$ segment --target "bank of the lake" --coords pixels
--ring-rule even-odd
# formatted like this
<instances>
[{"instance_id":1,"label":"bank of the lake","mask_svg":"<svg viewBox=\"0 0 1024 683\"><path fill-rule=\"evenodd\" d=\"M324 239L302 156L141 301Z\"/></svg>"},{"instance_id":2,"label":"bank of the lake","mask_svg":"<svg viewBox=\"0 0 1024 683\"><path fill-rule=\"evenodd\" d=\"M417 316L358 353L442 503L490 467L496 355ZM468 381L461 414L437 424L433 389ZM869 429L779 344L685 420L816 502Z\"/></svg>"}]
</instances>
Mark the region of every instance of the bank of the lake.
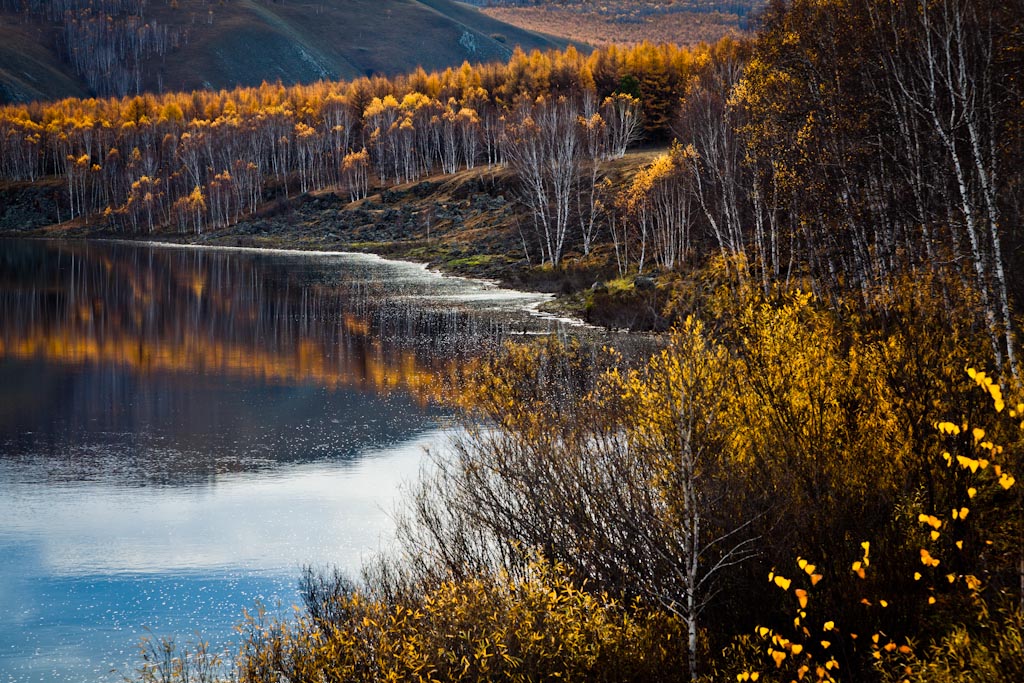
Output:
<instances>
[{"instance_id":1,"label":"bank of the lake","mask_svg":"<svg viewBox=\"0 0 1024 683\"><path fill-rule=\"evenodd\" d=\"M638 330L665 329L670 322L666 309L675 278L622 276L617 267L613 244L599 240L589 254L571 253L558 268L540 264L538 254L530 252L532 220L513 197L514 177L509 169L480 167L450 175L438 175L416 182L374 190L368 198L352 202L348 196L332 190L274 199L232 225L196 234L161 230L134 236L113 230L99 218L59 222L61 183L48 181L0 186L0 236L123 239L216 246L372 253L391 259L423 263L443 273L490 280L510 289L554 294L553 299L542 306L546 312L576 318L599 326ZM650 159L653 153L645 150L609 164L606 173L619 180Z\"/></svg>"}]
</instances>

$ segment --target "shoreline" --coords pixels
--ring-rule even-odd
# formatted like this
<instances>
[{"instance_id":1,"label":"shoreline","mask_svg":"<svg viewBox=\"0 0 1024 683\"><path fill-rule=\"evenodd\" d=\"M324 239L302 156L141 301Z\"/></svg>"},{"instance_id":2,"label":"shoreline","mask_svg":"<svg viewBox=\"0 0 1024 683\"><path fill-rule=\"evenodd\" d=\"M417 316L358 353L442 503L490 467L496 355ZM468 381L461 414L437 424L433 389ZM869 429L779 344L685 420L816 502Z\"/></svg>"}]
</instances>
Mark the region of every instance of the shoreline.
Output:
<instances>
[{"instance_id":1,"label":"shoreline","mask_svg":"<svg viewBox=\"0 0 1024 683\"><path fill-rule=\"evenodd\" d=\"M438 175L383 189L355 202L331 190L271 200L231 225L209 228L202 232L173 232L165 227L148 234L127 234L104 224L83 225L82 219L58 224L51 206L40 200L59 192L52 178L32 186L12 204L5 222L0 225L0 237L39 239L100 240L180 246L326 254L372 254L382 259L420 265L444 277L458 277L507 290L543 296L532 315L608 330L660 331L668 328L671 315L664 312L671 288L670 276L662 283L647 275L641 286L635 273L622 276L617 267L612 243L598 241L589 254L569 253L560 267L538 263L534 245L523 232L524 216L514 201L506 197L512 180L508 169L477 169L450 175ZM621 174L646 161L650 152L641 152L615 164L615 172ZM3 196L16 197L12 187Z\"/></svg>"},{"instance_id":2,"label":"shoreline","mask_svg":"<svg viewBox=\"0 0 1024 683\"><path fill-rule=\"evenodd\" d=\"M165 248L303 256L352 257L387 263L413 267L438 278L456 279L480 286L486 291L498 291L511 299L520 298L529 300L520 306L521 311L539 319L591 330L610 330L589 323L579 317L542 310L544 306L558 301L554 293L531 291L510 287L496 279L469 276L446 272L440 268L433 268L429 263L389 257L374 252L347 250L327 250L211 244L202 244L147 238L134 239L121 237L97 237L56 235L52 236L36 235L13 235L0 232L0 239L18 239L48 241L70 241Z\"/></svg>"}]
</instances>

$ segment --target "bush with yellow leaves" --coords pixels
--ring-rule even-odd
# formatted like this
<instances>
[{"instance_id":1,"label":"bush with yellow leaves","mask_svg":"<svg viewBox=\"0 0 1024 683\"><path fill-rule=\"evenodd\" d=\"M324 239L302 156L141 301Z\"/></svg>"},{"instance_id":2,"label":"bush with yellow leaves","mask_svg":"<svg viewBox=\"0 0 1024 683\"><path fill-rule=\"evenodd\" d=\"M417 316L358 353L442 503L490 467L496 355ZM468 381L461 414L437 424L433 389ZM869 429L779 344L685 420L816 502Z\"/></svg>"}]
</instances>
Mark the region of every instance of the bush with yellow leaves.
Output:
<instances>
[{"instance_id":1,"label":"bush with yellow leaves","mask_svg":"<svg viewBox=\"0 0 1024 683\"><path fill-rule=\"evenodd\" d=\"M575 585L563 566L534 559L525 578L513 579L504 574L441 582L418 595L397 600L377 599L355 589L332 596L331 620L316 621L304 615L293 621L267 619L263 613L249 618L245 628L245 646L239 661L239 679L244 683L270 683L310 681L536 681L556 678L568 681L680 680L686 667L680 656L681 627L676 620L636 604L626 607L605 595L588 592Z\"/></svg>"}]
</instances>

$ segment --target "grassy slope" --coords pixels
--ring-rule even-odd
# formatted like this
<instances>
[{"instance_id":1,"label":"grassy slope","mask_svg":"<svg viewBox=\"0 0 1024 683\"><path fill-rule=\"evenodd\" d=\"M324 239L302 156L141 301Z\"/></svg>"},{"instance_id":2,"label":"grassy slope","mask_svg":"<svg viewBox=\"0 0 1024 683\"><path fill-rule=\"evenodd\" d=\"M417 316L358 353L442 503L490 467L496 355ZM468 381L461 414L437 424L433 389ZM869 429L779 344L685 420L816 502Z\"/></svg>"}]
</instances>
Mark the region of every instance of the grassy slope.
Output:
<instances>
[{"instance_id":1,"label":"grassy slope","mask_svg":"<svg viewBox=\"0 0 1024 683\"><path fill-rule=\"evenodd\" d=\"M580 41L596 46L637 44L643 41L675 43L682 45L695 45L701 42L714 42L726 35L740 35L740 20L735 14L700 12L677 12L664 15L651 15L627 21L586 9L548 5L536 7L492 7L481 10L488 15L527 30L542 31L569 41Z\"/></svg>"},{"instance_id":2,"label":"grassy slope","mask_svg":"<svg viewBox=\"0 0 1024 683\"><path fill-rule=\"evenodd\" d=\"M189 28L189 43L163 60L150 60L143 82L146 90L181 90L256 85L265 80L288 83L347 78L376 73L393 75L408 72L421 65L429 70L459 65L463 60L478 61L504 60L517 43L527 49L561 47L564 43L502 23L470 7L447 0L243 0L214 4L196 0L180 0L177 10L164 3L150 3L146 19ZM0 101L42 99L85 95L84 86L56 56L53 28L24 24L19 17L0 14ZM471 52L458 42L465 31L475 38L476 50Z\"/></svg>"}]
</instances>

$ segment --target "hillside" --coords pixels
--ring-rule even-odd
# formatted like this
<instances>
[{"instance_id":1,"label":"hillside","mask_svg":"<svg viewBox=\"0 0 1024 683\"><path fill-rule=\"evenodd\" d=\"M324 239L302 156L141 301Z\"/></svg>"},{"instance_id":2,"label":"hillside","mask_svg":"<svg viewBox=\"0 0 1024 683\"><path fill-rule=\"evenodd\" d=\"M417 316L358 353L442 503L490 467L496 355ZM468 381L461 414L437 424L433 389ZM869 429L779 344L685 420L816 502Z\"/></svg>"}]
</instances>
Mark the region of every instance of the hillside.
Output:
<instances>
[{"instance_id":1,"label":"hillside","mask_svg":"<svg viewBox=\"0 0 1024 683\"><path fill-rule=\"evenodd\" d=\"M466 5L446 0L291 0L284 2L237 0L215 4L193 0L148 3L112 0L96 3L68 0L32 14L0 2L0 102L17 102L73 96L134 94L137 90L153 92L172 90L218 89L263 82L306 83L322 79L347 79L364 75L404 73L420 66L429 69L506 59L517 44L526 49L556 47L565 43L505 24Z\"/></svg>"},{"instance_id":2,"label":"hillside","mask_svg":"<svg viewBox=\"0 0 1024 683\"><path fill-rule=\"evenodd\" d=\"M595 46L620 45L634 45L644 41L695 45L701 42L713 43L725 35L737 35L748 30L765 4L764 0L607 0L600 2L589 0L473 0L489 16L527 30L537 30L571 41L578 41Z\"/></svg>"}]
</instances>

